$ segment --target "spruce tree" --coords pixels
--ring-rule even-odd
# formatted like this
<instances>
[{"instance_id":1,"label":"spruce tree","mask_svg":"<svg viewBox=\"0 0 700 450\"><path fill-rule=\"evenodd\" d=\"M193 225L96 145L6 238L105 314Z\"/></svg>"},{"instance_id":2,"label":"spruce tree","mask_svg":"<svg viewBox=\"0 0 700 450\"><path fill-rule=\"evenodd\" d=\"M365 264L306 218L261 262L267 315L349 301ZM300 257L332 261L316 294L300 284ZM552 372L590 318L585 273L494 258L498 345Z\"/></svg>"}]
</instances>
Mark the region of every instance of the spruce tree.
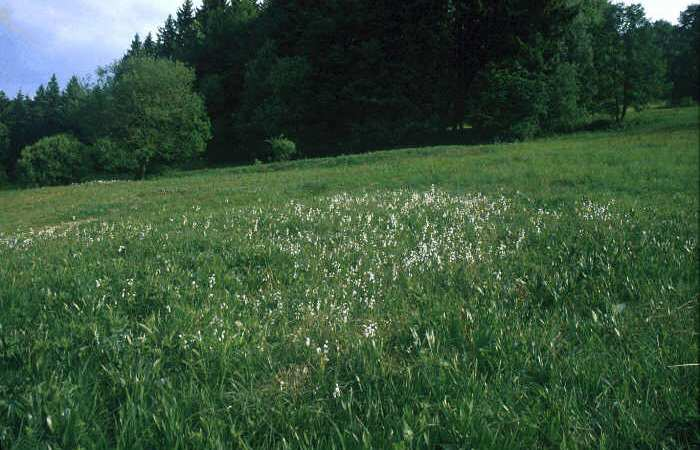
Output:
<instances>
[{"instance_id":1,"label":"spruce tree","mask_svg":"<svg viewBox=\"0 0 700 450\"><path fill-rule=\"evenodd\" d=\"M13 177L15 173L16 165L22 148L32 143L32 124L35 120L31 110L31 100L20 91L11 102L6 113L6 125L9 129L10 145L0 162L6 169L9 175Z\"/></svg>"},{"instance_id":2,"label":"spruce tree","mask_svg":"<svg viewBox=\"0 0 700 450\"><path fill-rule=\"evenodd\" d=\"M192 0L185 0L183 4L177 11L175 24L176 34L176 49L175 58L185 62L192 62L194 58L194 49L196 45L197 32L195 18L195 12Z\"/></svg>"},{"instance_id":3,"label":"spruce tree","mask_svg":"<svg viewBox=\"0 0 700 450\"><path fill-rule=\"evenodd\" d=\"M128 51L127 52L127 57L132 56L141 56L143 48L143 44L140 37L139 33L136 33L133 38Z\"/></svg>"},{"instance_id":4,"label":"spruce tree","mask_svg":"<svg viewBox=\"0 0 700 450\"><path fill-rule=\"evenodd\" d=\"M146 37L143 43L142 48L142 56L149 56L153 57L157 56L157 50L156 43L154 42L152 34L149 32Z\"/></svg>"},{"instance_id":5,"label":"spruce tree","mask_svg":"<svg viewBox=\"0 0 700 450\"><path fill-rule=\"evenodd\" d=\"M40 137L48 136L59 133L61 130L64 119L61 104L61 90L56 76L54 73L47 84L45 93L46 97L46 101L44 115L45 119L44 128L40 134Z\"/></svg>"},{"instance_id":6,"label":"spruce tree","mask_svg":"<svg viewBox=\"0 0 700 450\"><path fill-rule=\"evenodd\" d=\"M11 102L4 91L0 90L0 120L3 120L5 114L6 114L7 110L9 107Z\"/></svg>"},{"instance_id":7,"label":"spruce tree","mask_svg":"<svg viewBox=\"0 0 700 450\"><path fill-rule=\"evenodd\" d=\"M71 77L64 90L62 96L62 106L64 122L63 123L63 131L69 132L82 139L86 138L83 128L84 111L87 101L88 91L79 80L76 76Z\"/></svg>"},{"instance_id":8,"label":"spruce tree","mask_svg":"<svg viewBox=\"0 0 700 450\"><path fill-rule=\"evenodd\" d=\"M201 24L206 24L206 18L211 12L217 11L224 10L228 5L226 0L203 0L202 5L198 9L196 15L196 20ZM238 3L238 0L234 0L234 3Z\"/></svg>"},{"instance_id":9,"label":"spruce tree","mask_svg":"<svg viewBox=\"0 0 700 450\"><path fill-rule=\"evenodd\" d=\"M8 127L0 120L0 184L9 177L5 167L3 163L6 159L10 146L10 132Z\"/></svg>"},{"instance_id":10,"label":"spruce tree","mask_svg":"<svg viewBox=\"0 0 700 450\"><path fill-rule=\"evenodd\" d=\"M177 37L176 25L172 15L169 15L164 24L159 30L157 36L157 52L158 56L166 58L175 58L175 53Z\"/></svg>"},{"instance_id":11,"label":"spruce tree","mask_svg":"<svg viewBox=\"0 0 700 450\"><path fill-rule=\"evenodd\" d=\"M49 104L46 88L43 83L36 90L33 100L27 99L30 106L27 112L27 143L32 143L47 135L47 127ZM16 100L18 108L22 105L21 99L18 97Z\"/></svg>"}]
</instances>

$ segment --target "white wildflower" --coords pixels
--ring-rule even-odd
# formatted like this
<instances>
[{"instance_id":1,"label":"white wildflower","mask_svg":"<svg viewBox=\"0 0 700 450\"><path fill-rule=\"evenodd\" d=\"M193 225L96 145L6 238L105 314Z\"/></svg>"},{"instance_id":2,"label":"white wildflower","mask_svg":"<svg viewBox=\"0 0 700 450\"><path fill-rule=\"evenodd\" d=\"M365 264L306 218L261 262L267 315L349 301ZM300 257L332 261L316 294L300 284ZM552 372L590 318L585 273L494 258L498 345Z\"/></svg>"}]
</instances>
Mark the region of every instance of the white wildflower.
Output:
<instances>
[{"instance_id":1,"label":"white wildflower","mask_svg":"<svg viewBox=\"0 0 700 450\"><path fill-rule=\"evenodd\" d=\"M336 383L335 388L332 395L336 399L340 397L342 393L338 383Z\"/></svg>"}]
</instances>

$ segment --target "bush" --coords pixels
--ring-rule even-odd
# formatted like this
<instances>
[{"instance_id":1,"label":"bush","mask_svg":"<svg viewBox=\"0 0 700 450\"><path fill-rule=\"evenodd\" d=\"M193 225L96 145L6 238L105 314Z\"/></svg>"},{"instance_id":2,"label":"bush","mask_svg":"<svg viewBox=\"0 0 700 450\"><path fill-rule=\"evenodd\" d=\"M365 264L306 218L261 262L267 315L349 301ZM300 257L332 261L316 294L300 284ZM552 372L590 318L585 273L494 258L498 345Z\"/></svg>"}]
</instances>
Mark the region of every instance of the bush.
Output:
<instances>
[{"instance_id":1,"label":"bush","mask_svg":"<svg viewBox=\"0 0 700 450\"><path fill-rule=\"evenodd\" d=\"M62 134L45 138L34 144L23 149L18 164L18 179L25 184L42 186L68 184L82 180L91 172L92 162L87 147L71 135Z\"/></svg>"},{"instance_id":2,"label":"bush","mask_svg":"<svg viewBox=\"0 0 700 450\"><path fill-rule=\"evenodd\" d=\"M283 135L264 141L270 146L269 159L271 161L286 161L292 158L297 153L296 145L293 141L287 138Z\"/></svg>"},{"instance_id":3,"label":"bush","mask_svg":"<svg viewBox=\"0 0 700 450\"><path fill-rule=\"evenodd\" d=\"M587 120L587 113L583 107L579 104L580 90L578 83L576 67L572 64L568 63L561 63L556 65L551 74L549 74L547 84L547 107L546 116L541 125L543 131L552 132L569 132L574 130Z\"/></svg>"},{"instance_id":4,"label":"bush","mask_svg":"<svg viewBox=\"0 0 700 450\"><path fill-rule=\"evenodd\" d=\"M96 141L92 148L92 153L101 172L112 174L131 174L138 170L138 161L132 157L125 147L118 145L108 138L101 138Z\"/></svg>"},{"instance_id":5,"label":"bush","mask_svg":"<svg viewBox=\"0 0 700 450\"><path fill-rule=\"evenodd\" d=\"M518 67L511 68L492 68L484 73L476 83L472 99L472 112L470 122L479 133L487 137L511 140L519 140L531 138L541 131L541 124L547 111L547 104L546 85L538 76Z\"/></svg>"}]
</instances>

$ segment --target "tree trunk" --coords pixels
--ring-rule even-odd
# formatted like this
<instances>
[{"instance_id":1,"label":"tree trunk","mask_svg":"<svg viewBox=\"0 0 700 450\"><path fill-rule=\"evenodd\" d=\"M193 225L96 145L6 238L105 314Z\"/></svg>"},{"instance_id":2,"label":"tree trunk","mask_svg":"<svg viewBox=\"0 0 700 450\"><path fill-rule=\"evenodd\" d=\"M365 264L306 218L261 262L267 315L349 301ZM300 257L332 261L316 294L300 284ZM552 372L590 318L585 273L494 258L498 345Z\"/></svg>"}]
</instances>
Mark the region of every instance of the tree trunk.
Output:
<instances>
[{"instance_id":1,"label":"tree trunk","mask_svg":"<svg viewBox=\"0 0 700 450\"><path fill-rule=\"evenodd\" d=\"M625 80L623 87L622 109L621 112L620 117L620 121L618 122L622 123L624 120L628 106L629 102L628 100L629 98L628 91L629 93L629 83Z\"/></svg>"},{"instance_id":2,"label":"tree trunk","mask_svg":"<svg viewBox=\"0 0 700 450\"><path fill-rule=\"evenodd\" d=\"M146 175L146 162L142 163L140 167L139 178L140 180L144 180Z\"/></svg>"},{"instance_id":3,"label":"tree trunk","mask_svg":"<svg viewBox=\"0 0 700 450\"><path fill-rule=\"evenodd\" d=\"M615 112L614 116L615 122L618 126L621 122L621 109L619 101L617 96L615 93Z\"/></svg>"}]
</instances>

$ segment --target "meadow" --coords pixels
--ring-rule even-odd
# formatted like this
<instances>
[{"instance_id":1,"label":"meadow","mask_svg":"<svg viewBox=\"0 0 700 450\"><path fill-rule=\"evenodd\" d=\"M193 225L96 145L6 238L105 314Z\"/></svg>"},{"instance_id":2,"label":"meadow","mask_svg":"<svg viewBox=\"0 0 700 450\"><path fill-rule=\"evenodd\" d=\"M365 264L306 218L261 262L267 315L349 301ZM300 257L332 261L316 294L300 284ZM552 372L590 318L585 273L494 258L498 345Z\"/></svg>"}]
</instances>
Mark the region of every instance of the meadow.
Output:
<instances>
[{"instance_id":1,"label":"meadow","mask_svg":"<svg viewBox=\"0 0 700 450\"><path fill-rule=\"evenodd\" d=\"M177 173L144 181L104 181L61 187L0 192L0 449L61 448L321 448L325 449L692 448L700 443L698 367L698 108L658 109L633 115L625 129L583 132L514 144L428 147L264 165Z\"/></svg>"}]
</instances>

